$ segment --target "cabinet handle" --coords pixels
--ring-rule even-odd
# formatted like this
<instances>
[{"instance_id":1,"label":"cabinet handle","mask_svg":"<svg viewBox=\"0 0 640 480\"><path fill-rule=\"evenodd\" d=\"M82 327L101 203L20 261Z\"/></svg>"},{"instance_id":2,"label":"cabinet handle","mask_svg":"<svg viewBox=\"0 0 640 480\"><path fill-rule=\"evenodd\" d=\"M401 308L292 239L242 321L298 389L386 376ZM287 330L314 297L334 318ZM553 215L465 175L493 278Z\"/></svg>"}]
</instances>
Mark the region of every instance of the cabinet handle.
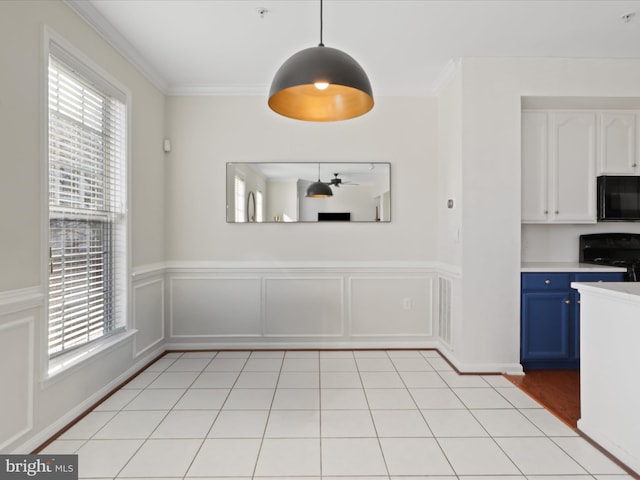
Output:
<instances>
[{"instance_id":1,"label":"cabinet handle","mask_svg":"<svg viewBox=\"0 0 640 480\"><path fill-rule=\"evenodd\" d=\"M545 279L545 284L548 285L551 283L551 280L547 279L546 281Z\"/></svg>"},{"instance_id":2,"label":"cabinet handle","mask_svg":"<svg viewBox=\"0 0 640 480\"><path fill-rule=\"evenodd\" d=\"M635 163L631 166L635 168L637 165L637 163L636 165Z\"/></svg>"},{"instance_id":3,"label":"cabinet handle","mask_svg":"<svg viewBox=\"0 0 640 480\"><path fill-rule=\"evenodd\" d=\"M546 215L550 212L547 210L545 210L544 213Z\"/></svg>"},{"instance_id":4,"label":"cabinet handle","mask_svg":"<svg viewBox=\"0 0 640 480\"><path fill-rule=\"evenodd\" d=\"M567 299L566 301L565 299L565 304L569 305L571 302L571 300Z\"/></svg>"},{"instance_id":5,"label":"cabinet handle","mask_svg":"<svg viewBox=\"0 0 640 480\"><path fill-rule=\"evenodd\" d=\"M577 300L577 304L580 304L581 302L581 300Z\"/></svg>"},{"instance_id":6,"label":"cabinet handle","mask_svg":"<svg viewBox=\"0 0 640 480\"><path fill-rule=\"evenodd\" d=\"M560 213L559 212L557 209L555 212L556 215Z\"/></svg>"}]
</instances>

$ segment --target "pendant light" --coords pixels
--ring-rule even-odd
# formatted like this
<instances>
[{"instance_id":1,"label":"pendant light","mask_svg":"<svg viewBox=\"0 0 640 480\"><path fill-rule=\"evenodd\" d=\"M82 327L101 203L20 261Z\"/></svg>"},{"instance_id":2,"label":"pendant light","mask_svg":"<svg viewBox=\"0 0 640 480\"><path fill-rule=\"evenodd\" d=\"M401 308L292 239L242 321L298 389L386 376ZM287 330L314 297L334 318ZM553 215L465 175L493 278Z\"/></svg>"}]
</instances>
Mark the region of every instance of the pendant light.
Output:
<instances>
[{"instance_id":1,"label":"pendant light","mask_svg":"<svg viewBox=\"0 0 640 480\"><path fill-rule=\"evenodd\" d=\"M320 0L320 42L318 46L305 49L295 54L285 61L275 75L270 89L268 106L277 113L290 118L309 121L325 122L349 119L365 114L373 108L374 103L371 85L365 71L351 56L337 49L323 46L323 1Z\"/></svg>"},{"instance_id":2,"label":"pendant light","mask_svg":"<svg viewBox=\"0 0 640 480\"><path fill-rule=\"evenodd\" d=\"M320 180L320 164L318 164L318 181L311 184L307 189L306 193L306 197L311 198L327 198L333 196L332 190L329 185L325 183Z\"/></svg>"}]
</instances>

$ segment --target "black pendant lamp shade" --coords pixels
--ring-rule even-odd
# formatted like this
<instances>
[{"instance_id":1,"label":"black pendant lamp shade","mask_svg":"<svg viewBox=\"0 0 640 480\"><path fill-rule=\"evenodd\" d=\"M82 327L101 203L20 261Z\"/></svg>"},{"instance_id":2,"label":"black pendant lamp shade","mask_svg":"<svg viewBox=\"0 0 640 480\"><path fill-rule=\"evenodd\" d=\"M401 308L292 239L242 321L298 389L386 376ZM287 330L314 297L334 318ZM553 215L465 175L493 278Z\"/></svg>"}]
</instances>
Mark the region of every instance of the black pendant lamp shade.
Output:
<instances>
[{"instance_id":1,"label":"black pendant lamp shade","mask_svg":"<svg viewBox=\"0 0 640 480\"><path fill-rule=\"evenodd\" d=\"M325 198L333 196L332 190L328 184L321 181L320 178L320 164L318 164L318 181L313 183L308 186L306 193L306 197L313 198Z\"/></svg>"},{"instance_id":2,"label":"black pendant lamp shade","mask_svg":"<svg viewBox=\"0 0 640 480\"><path fill-rule=\"evenodd\" d=\"M306 197L315 198L325 198L333 196L332 190L329 185L318 180L318 181L313 183L307 188Z\"/></svg>"},{"instance_id":3,"label":"black pendant lamp shade","mask_svg":"<svg viewBox=\"0 0 640 480\"><path fill-rule=\"evenodd\" d=\"M270 90L268 104L271 109L286 117L301 120L323 122L349 119L365 114L373 108L374 103L371 85L365 71L352 57L338 49L327 47L322 43L322 0L321 1L321 36L319 46L305 49L291 56L276 72Z\"/></svg>"}]
</instances>

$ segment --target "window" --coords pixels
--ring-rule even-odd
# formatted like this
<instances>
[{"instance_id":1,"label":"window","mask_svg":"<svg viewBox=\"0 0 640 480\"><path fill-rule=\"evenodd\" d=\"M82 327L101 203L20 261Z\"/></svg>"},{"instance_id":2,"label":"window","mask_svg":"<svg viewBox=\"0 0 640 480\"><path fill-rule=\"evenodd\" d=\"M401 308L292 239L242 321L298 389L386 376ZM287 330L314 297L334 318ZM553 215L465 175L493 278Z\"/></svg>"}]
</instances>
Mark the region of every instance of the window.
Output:
<instances>
[{"instance_id":1,"label":"window","mask_svg":"<svg viewBox=\"0 0 640 480\"><path fill-rule=\"evenodd\" d=\"M246 220L245 195L245 180L239 176L235 176L234 179L235 205L235 222L243 222Z\"/></svg>"},{"instance_id":2,"label":"window","mask_svg":"<svg viewBox=\"0 0 640 480\"><path fill-rule=\"evenodd\" d=\"M264 220L264 199L263 194L260 190L256 190L256 221L259 222L263 222Z\"/></svg>"},{"instance_id":3,"label":"window","mask_svg":"<svg viewBox=\"0 0 640 480\"><path fill-rule=\"evenodd\" d=\"M48 195L49 231L48 324L48 353L51 358L109 335L124 327L126 306L126 96L59 46L52 42L50 46L48 77Z\"/></svg>"}]
</instances>

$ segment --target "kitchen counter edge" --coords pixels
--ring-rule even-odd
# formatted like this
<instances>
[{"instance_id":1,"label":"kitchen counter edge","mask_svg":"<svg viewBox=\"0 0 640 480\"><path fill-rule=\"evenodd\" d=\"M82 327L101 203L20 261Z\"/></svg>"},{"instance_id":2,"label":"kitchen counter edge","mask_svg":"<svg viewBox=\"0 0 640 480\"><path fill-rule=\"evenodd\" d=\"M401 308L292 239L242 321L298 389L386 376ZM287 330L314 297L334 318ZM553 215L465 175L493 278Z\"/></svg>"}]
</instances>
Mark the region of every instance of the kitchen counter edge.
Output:
<instances>
[{"instance_id":1,"label":"kitchen counter edge","mask_svg":"<svg viewBox=\"0 0 640 480\"><path fill-rule=\"evenodd\" d=\"M619 267L595 264L572 262L523 262L521 265L521 272L525 273L544 272L626 272L626 267Z\"/></svg>"}]
</instances>

